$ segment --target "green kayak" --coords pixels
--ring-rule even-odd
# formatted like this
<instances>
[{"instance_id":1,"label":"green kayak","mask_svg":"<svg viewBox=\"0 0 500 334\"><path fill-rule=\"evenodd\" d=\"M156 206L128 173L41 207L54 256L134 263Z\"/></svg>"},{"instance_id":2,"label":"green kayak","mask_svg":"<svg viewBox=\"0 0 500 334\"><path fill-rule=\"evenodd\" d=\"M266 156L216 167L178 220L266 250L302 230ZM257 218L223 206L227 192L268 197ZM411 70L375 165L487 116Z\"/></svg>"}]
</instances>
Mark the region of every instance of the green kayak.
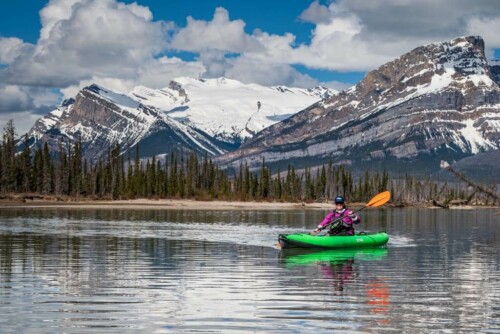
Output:
<instances>
[{"instance_id":1,"label":"green kayak","mask_svg":"<svg viewBox=\"0 0 500 334\"><path fill-rule=\"evenodd\" d=\"M386 244L389 238L386 232L382 232L370 234L362 232L351 236L319 236L302 233L296 234L280 234L278 240L279 240L279 244L282 249L298 247L303 248L360 248L378 246L382 246Z\"/></svg>"}]
</instances>

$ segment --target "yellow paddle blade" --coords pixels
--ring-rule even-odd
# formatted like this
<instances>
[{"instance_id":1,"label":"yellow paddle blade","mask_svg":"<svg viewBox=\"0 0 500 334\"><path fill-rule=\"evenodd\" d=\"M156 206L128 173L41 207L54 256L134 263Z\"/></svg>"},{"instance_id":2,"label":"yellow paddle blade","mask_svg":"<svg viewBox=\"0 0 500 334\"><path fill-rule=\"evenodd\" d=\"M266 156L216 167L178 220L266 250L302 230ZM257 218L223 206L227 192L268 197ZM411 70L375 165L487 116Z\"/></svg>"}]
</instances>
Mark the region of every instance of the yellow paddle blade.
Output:
<instances>
[{"instance_id":1,"label":"yellow paddle blade","mask_svg":"<svg viewBox=\"0 0 500 334\"><path fill-rule=\"evenodd\" d=\"M375 196L370 200L366 206L373 207L377 207L383 205L389 201L391 196L389 191L385 191L385 192L380 193Z\"/></svg>"}]
</instances>

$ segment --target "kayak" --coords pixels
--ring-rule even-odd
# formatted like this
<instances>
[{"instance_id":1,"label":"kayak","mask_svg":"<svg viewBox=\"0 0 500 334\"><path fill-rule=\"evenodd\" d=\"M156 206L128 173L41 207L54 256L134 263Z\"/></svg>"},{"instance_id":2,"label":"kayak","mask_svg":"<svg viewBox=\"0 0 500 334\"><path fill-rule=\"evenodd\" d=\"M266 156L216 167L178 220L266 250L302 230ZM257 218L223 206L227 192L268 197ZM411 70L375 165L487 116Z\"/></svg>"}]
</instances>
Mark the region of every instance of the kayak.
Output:
<instances>
[{"instance_id":1,"label":"kayak","mask_svg":"<svg viewBox=\"0 0 500 334\"><path fill-rule=\"evenodd\" d=\"M320 263L341 264L350 260L358 260L367 261L380 260L386 257L388 252L387 248L375 247L365 248L360 249L356 248L335 249L321 250L316 250L296 248L281 250L280 257L288 267L290 267Z\"/></svg>"},{"instance_id":2,"label":"kayak","mask_svg":"<svg viewBox=\"0 0 500 334\"><path fill-rule=\"evenodd\" d=\"M368 234L363 232L361 232L351 236L320 236L303 233L293 234L280 234L278 238L281 249L292 248L340 248L360 248L378 246L383 246L387 244L389 238L386 232L381 232Z\"/></svg>"}]
</instances>

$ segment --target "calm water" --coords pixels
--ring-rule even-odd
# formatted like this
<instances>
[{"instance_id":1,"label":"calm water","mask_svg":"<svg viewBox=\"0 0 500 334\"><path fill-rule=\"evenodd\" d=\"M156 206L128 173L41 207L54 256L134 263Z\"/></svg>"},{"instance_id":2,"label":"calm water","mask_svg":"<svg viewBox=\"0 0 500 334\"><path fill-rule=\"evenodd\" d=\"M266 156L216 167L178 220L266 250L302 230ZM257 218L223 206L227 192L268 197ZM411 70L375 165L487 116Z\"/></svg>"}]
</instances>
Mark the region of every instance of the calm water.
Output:
<instances>
[{"instance_id":1,"label":"calm water","mask_svg":"<svg viewBox=\"0 0 500 334\"><path fill-rule=\"evenodd\" d=\"M249 212L227 211L159 211L29 209L2 209L0 213L0 333L113 332L197 332L368 333L438 333L475 332L500 333L500 216L497 210L365 210L362 214L364 229L372 231L387 230L391 237L387 249L351 251L295 252L282 253L275 247L278 234L311 230L324 215L321 211Z\"/></svg>"}]
</instances>

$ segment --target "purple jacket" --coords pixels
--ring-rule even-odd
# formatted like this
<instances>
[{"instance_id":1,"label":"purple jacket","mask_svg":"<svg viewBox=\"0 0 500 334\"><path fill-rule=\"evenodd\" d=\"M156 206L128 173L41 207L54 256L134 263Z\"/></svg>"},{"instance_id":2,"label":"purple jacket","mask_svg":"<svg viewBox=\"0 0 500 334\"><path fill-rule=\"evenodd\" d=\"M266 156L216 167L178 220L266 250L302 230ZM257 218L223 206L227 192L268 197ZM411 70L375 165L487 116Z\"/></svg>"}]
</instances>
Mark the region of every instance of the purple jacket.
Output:
<instances>
[{"instance_id":1,"label":"purple jacket","mask_svg":"<svg viewBox=\"0 0 500 334\"><path fill-rule=\"evenodd\" d=\"M353 211L343 208L345 209L343 209L339 211L335 210L327 214L323 220L318 226L318 228L323 228L329 225L334 221L342 217L345 217L342 219L342 223L347 227L353 228L353 224L357 224L361 222L361 218L357 215L355 215L356 219L352 219L352 218L348 216L351 215Z\"/></svg>"}]
</instances>

